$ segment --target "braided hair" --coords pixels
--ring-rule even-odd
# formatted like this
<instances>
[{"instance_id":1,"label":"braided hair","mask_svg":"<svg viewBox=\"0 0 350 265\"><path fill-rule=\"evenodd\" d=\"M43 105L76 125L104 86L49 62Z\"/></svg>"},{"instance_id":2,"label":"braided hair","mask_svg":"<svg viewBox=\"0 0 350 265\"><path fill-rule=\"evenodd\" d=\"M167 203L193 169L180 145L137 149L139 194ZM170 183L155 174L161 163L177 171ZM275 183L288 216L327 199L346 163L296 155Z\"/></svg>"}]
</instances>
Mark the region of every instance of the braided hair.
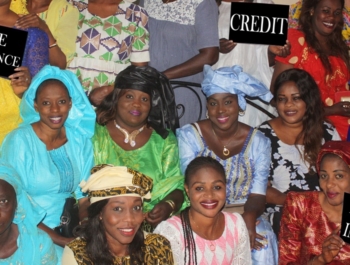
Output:
<instances>
[{"instance_id":1,"label":"braided hair","mask_svg":"<svg viewBox=\"0 0 350 265\"><path fill-rule=\"evenodd\" d=\"M193 231L190 222L189 214L190 206L181 212L180 215L184 237L185 247L184 260L184 264L191 265L197 265L196 246L195 241L193 235ZM197 171L203 168L211 168L215 170L222 175L226 183L225 172L223 166L216 160L210 157L197 157L190 162L185 171L185 183L188 187L191 178Z\"/></svg>"}]
</instances>

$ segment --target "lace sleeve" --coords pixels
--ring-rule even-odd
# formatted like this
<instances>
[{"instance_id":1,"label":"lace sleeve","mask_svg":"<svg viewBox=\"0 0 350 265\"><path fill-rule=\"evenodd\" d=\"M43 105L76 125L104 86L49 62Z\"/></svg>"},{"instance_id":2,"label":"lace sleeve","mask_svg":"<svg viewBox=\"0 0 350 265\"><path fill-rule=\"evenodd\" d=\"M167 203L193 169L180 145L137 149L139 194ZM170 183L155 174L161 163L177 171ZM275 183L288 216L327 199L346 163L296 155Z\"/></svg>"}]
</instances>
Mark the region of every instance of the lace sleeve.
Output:
<instances>
[{"instance_id":1,"label":"lace sleeve","mask_svg":"<svg viewBox=\"0 0 350 265\"><path fill-rule=\"evenodd\" d=\"M243 219L241 215L237 215L238 219L237 220L237 230L239 234L237 247L235 249L233 264L240 265L250 265L252 264L251 255L250 244L248 232L245 224Z\"/></svg>"},{"instance_id":2,"label":"lace sleeve","mask_svg":"<svg viewBox=\"0 0 350 265\"><path fill-rule=\"evenodd\" d=\"M166 221L161 222L156 228L153 233L159 234L165 237L169 240L173 254L174 262L175 265L178 264L183 264L184 256L183 254L184 252L181 240L182 233L178 230L173 225Z\"/></svg>"}]
</instances>

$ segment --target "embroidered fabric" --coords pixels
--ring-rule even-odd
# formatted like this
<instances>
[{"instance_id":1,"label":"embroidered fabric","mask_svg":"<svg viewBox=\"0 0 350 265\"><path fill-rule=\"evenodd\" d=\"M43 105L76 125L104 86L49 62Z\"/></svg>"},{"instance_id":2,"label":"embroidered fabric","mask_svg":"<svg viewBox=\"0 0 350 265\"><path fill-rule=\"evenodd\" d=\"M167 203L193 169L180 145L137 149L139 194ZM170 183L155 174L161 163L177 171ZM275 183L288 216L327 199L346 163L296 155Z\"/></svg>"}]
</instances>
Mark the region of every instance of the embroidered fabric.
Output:
<instances>
[{"instance_id":1,"label":"embroidered fabric","mask_svg":"<svg viewBox=\"0 0 350 265\"><path fill-rule=\"evenodd\" d=\"M144 0L144 6L148 13L150 17L154 18L154 19L167 21L185 25L195 25L195 17L196 9L203 0L180 0L172 2L166 4L161 0Z\"/></svg>"}]
</instances>

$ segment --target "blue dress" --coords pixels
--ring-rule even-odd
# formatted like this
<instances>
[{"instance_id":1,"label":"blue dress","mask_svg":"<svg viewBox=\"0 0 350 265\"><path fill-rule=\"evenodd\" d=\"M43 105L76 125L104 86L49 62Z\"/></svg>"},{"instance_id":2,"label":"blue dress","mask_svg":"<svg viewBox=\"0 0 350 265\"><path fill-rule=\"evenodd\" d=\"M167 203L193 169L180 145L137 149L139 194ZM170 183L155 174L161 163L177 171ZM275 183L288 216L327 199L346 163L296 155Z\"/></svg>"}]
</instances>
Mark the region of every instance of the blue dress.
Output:
<instances>
[{"instance_id":1,"label":"blue dress","mask_svg":"<svg viewBox=\"0 0 350 265\"><path fill-rule=\"evenodd\" d=\"M226 190L227 195L226 200L226 204L240 204L245 203L250 193L266 195L267 184L271 157L271 147L270 140L263 135L262 133L255 129L251 128L246 139L241 152L225 160L217 156L208 146L199 128L198 124L193 125L189 124L181 128L176 131L179 146L180 164L183 173L187 166L195 157L202 156L209 156L221 163L225 170L227 179ZM269 223L264 219L260 217L257 219L261 222L256 226L256 232L262 235L266 238L263 243L265 247L260 251L252 250L252 260L254 265L277 265L278 261L278 254L277 239Z\"/></svg>"},{"instance_id":2,"label":"blue dress","mask_svg":"<svg viewBox=\"0 0 350 265\"><path fill-rule=\"evenodd\" d=\"M45 215L45 213L28 195L23 188L21 181L16 171L8 164L1 160L0 161L0 179L5 181L12 186L16 194L17 206L14 218L13 223L17 225L19 235L17 238L17 250L9 257L4 259L0 259L0 265L16 264L25 265L41 264L56 265L58 260L52 240L46 233L37 227L37 226Z\"/></svg>"}]
</instances>

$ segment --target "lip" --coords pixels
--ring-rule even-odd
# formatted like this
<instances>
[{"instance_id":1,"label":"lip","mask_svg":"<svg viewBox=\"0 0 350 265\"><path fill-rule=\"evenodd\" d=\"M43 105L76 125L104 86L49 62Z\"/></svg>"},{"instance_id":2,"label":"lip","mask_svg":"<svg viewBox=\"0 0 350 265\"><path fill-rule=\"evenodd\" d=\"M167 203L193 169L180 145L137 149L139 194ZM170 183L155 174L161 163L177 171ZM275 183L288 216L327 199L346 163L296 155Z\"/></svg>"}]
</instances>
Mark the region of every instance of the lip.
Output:
<instances>
[{"instance_id":1,"label":"lip","mask_svg":"<svg viewBox=\"0 0 350 265\"><path fill-rule=\"evenodd\" d=\"M223 124L227 122L229 118L230 117L218 117L217 119L219 123Z\"/></svg>"},{"instance_id":2,"label":"lip","mask_svg":"<svg viewBox=\"0 0 350 265\"><path fill-rule=\"evenodd\" d=\"M218 205L218 201L214 200L206 200L208 201L204 201L200 202L201 206L206 209L215 209Z\"/></svg>"},{"instance_id":3,"label":"lip","mask_svg":"<svg viewBox=\"0 0 350 265\"><path fill-rule=\"evenodd\" d=\"M134 236L136 232L134 228L118 228L119 232L124 236L129 237Z\"/></svg>"},{"instance_id":4,"label":"lip","mask_svg":"<svg viewBox=\"0 0 350 265\"><path fill-rule=\"evenodd\" d=\"M284 114L287 116L293 116L297 114L297 111L295 110L287 110L283 112L285 113Z\"/></svg>"},{"instance_id":5,"label":"lip","mask_svg":"<svg viewBox=\"0 0 350 265\"><path fill-rule=\"evenodd\" d=\"M58 116L54 117L50 117L49 119L51 123L56 124L60 124L62 121L62 117L60 116L56 117Z\"/></svg>"},{"instance_id":6,"label":"lip","mask_svg":"<svg viewBox=\"0 0 350 265\"><path fill-rule=\"evenodd\" d=\"M335 25L334 21L333 23L331 22L322 22L325 27L329 29L334 29Z\"/></svg>"},{"instance_id":7,"label":"lip","mask_svg":"<svg viewBox=\"0 0 350 265\"><path fill-rule=\"evenodd\" d=\"M340 194L336 192L326 192L326 194L329 199L333 199Z\"/></svg>"},{"instance_id":8,"label":"lip","mask_svg":"<svg viewBox=\"0 0 350 265\"><path fill-rule=\"evenodd\" d=\"M136 110L132 110L131 112L130 110L130 114L134 116L140 116L141 114L141 112Z\"/></svg>"}]
</instances>

